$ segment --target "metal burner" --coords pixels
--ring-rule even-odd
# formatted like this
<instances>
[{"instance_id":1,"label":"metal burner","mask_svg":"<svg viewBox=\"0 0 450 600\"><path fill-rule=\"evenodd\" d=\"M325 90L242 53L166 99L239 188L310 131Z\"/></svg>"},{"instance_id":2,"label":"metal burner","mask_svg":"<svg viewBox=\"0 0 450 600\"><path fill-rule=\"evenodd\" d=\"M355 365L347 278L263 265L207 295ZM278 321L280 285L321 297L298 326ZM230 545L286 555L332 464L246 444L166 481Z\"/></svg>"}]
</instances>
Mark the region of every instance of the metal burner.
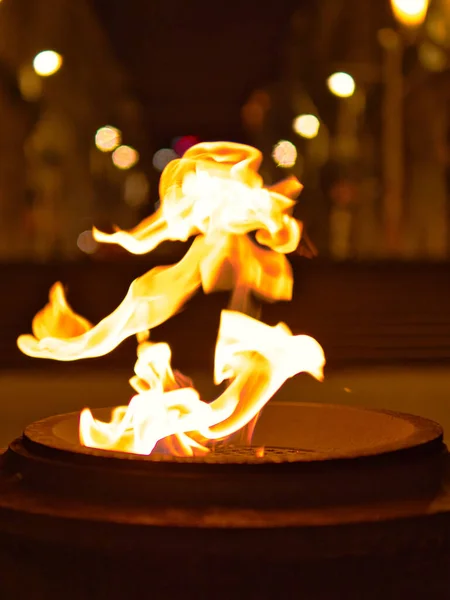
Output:
<instances>
[{"instance_id":1,"label":"metal burner","mask_svg":"<svg viewBox=\"0 0 450 600\"><path fill-rule=\"evenodd\" d=\"M213 462L219 462L226 461L227 457L231 457L234 462L240 462L241 460L246 462L256 460L260 462L276 462L274 463L295 461L301 459L307 453L312 452L307 450L296 448L291 448L267 446L260 447L250 446L235 446L229 445L214 449L209 456L211 457Z\"/></svg>"},{"instance_id":2,"label":"metal burner","mask_svg":"<svg viewBox=\"0 0 450 600\"><path fill-rule=\"evenodd\" d=\"M233 464L283 463L294 462L304 460L305 456L314 451L295 448L291 448L268 446L246 446L220 445L212 448L210 453L201 456L191 457L180 457L157 453L151 454L147 459L156 462L179 463Z\"/></svg>"},{"instance_id":3,"label":"metal burner","mask_svg":"<svg viewBox=\"0 0 450 600\"><path fill-rule=\"evenodd\" d=\"M84 501L87 495L96 503L101 502L145 508L159 506L197 507L204 506L266 507L311 506L371 501L405 497L413 498L427 496L438 486L441 478L442 430L437 424L419 417L339 406L293 403L274 403L269 405L259 419L254 433L252 446L216 444L209 454L191 457L174 457L167 454L152 453L148 456L89 448L80 444L78 434L79 412L48 418L27 427L22 437L11 444L6 457L9 469L19 475L24 490L33 490Z\"/></svg>"},{"instance_id":4,"label":"metal burner","mask_svg":"<svg viewBox=\"0 0 450 600\"><path fill-rule=\"evenodd\" d=\"M442 443L442 429L436 423L414 416L343 407L294 403L272 403L266 408L255 429L252 446L218 445L204 457L180 458L158 455L144 456L86 448L78 442L78 413L56 416L30 425L0 459L0 597L5 598L39 597L47 600L138 597L150 582L152 595L188 599L205 597L213 590L217 598L229 598L244 589L248 598L265 598L303 596L311 600L335 597L344 580L353 590L356 577L363 581L356 594L345 593L345 598L445 598L448 587L448 555L443 556L450 543L448 456ZM388 580L388 590L377 588L377 583Z\"/></svg>"}]
</instances>

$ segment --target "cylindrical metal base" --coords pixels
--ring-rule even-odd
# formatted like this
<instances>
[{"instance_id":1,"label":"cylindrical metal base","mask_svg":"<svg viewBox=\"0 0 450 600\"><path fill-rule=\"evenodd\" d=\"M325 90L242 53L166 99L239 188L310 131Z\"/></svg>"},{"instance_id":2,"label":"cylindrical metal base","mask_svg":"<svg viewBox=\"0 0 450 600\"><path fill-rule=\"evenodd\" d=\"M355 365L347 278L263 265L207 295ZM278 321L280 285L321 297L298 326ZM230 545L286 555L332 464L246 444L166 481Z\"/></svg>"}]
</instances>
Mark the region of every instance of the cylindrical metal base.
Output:
<instances>
[{"instance_id":1,"label":"cylindrical metal base","mask_svg":"<svg viewBox=\"0 0 450 600\"><path fill-rule=\"evenodd\" d=\"M30 426L22 439L15 441L4 455L0 476L0 598L55 599L153 597L177 598L229 597L334 599L389 598L446 598L450 589L450 496L446 490L448 462L439 425L411 416L337 407L274 403L264 412L255 435L258 446L265 444L280 448L283 438L288 446L302 449L295 460L220 461L156 460L115 453L94 453L80 447L76 437L77 415L65 415Z\"/></svg>"}]
</instances>

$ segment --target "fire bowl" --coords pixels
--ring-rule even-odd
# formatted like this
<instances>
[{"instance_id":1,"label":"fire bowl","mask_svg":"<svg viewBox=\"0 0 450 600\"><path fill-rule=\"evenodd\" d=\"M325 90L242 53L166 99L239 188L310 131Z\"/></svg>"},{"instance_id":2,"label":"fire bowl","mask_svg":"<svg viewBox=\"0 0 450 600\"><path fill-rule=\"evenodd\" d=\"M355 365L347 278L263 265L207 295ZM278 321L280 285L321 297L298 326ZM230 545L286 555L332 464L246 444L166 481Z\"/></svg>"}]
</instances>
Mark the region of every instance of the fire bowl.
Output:
<instances>
[{"instance_id":1,"label":"fire bowl","mask_svg":"<svg viewBox=\"0 0 450 600\"><path fill-rule=\"evenodd\" d=\"M0 462L0 597L57 600L140 597L144 589L155 598L204 598L214 592L215 598L272 598L305 597L309 600L447 597L450 581L450 497L448 491L448 459L439 424L409 415L338 406L275 402L266 407L256 427L253 446L217 448L205 458L172 458L155 454L148 457L86 449L78 443L78 412L54 417L29 425L21 438L13 441ZM264 447L265 455L257 457L256 448ZM95 414L106 419L108 409Z\"/></svg>"},{"instance_id":2,"label":"fire bowl","mask_svg":"<svg viewBox=\"0 0 450 600\"><path fill-rule=\"evenodd\" d=\"M129 505L218 506L258 507L271 506L322 506L378 499L410 498L433 494L440 484L443 449L443 432L439 425L429 420L410 415L341 406L306 403L271 403L263 412L256 426L252 446L216 445L208 455L199 457L177 457L156 453L147 456L93 449L81 445L78 439L79 412L51 417L29 425L21 438L12 443L4 458L7 469L19 473L24 486L75 498L81 496ZM95 417L109 419L111 408L96 411Z\"/></svg>"}]
</instances>

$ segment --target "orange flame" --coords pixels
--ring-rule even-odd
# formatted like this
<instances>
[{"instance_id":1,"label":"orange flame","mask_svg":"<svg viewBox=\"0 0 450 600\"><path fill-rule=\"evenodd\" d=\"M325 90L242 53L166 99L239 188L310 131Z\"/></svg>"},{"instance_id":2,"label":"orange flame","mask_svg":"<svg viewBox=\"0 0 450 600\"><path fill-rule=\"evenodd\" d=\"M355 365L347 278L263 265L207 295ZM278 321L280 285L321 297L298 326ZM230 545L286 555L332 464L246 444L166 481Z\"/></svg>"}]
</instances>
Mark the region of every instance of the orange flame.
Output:
<instances>
[{"instance_id":1,"label":"orange flame","mask_svg":"<svg viewBox=\"0 0 450 600\"><path fill-rule=\"evenodd\" d=\"M112 350L126 338L136 334L139 342L135 376L129 381L137 393L128 406L114 409L110 424L95 420L87 408L80 416L80 439L86 446L148 454L158 447L175 454L188 455L207 452L208 441L223 439L251 423L286 379L304 370L321 380L324 361L323 351L317 342L307 336L293 336L284 324L270 327L242 313L255 313L253 302L254 296L270 301L292 299L292 270L284 254L297 249L301 234L301 224L290 215L301 186L295 178L289 178L270 188L264 187L258 170L263 156L257 149L239 144L219 142L198 144L189 149L181 159L170 162L161 176L160 187L161 204L159 210L132 230L106 234L94 229L94 238L100 242L118 244L136 255L150 252L163 241L195 239L182 261L167 267L157 267L133 281L123 301L113 313L94 326L68 306L61 283L56 283L50 291L49 304L34 317L32 327L33 335L19 336L18 346L25 353L32 356L66 361L104 355ZM215 382L229 381L226 391L209 404L202 401L190 383L173 373L170 363L170 347L148 341L148 331L173 316L201 286L206 294L218 290L232 290L230 309L222 312L215 357ZM257 246L246 234L256 232Z\"/></svg>"},{"instance_id":2,"label":"orange flame","mask_svg":"<svg viewBox=\"0 0 450 600\"><path fill-rule=\"evenodd\" d=\"M130 381L138 393L127 407L119 407L114 410L110 424L95 419L87 408L81 413L80 428L82 442L89 447L119 450L141 454L150 454L159 441L176 435L183 455L191 455L207 451L205 441L224 439L247 425L258 413L287 379L300 372L307 372L321 380L323 376L324 355L321 346L309 336L293 336L284 324L271 327L241 313L223 310L216 349L214 378L216 385L228 379L231 384L218 398L209 404L201 401L196 390L191 387L178 388L170 364L170 348L165 344L153 344L146 342L140 345L138 360L135 367L136 377Z\"/></svg>"}]
</instances>

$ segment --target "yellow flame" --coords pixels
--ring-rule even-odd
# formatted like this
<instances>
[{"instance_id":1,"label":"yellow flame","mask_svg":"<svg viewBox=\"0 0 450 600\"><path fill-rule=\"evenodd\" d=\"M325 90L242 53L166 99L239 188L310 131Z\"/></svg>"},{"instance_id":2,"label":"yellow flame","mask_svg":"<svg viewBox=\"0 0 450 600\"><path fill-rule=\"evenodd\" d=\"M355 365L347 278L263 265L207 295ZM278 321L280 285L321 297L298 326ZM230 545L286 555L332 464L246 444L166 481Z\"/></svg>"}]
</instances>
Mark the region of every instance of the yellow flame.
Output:
<instances>
[{"instance_id":1,"label":"yellow flame","mask_svg":"<svg viewBox=\"0 0 450 600\"><path fill-rule=\"evenodd\" d=\"M189 251L179 263L168 267L157 267L135 280L131 285L126 296L117 309L94 327L88 326L85 320L74 313L67 303L61 283L57 283L50 291L49 304L34 317L32 325L33 335L21 335L18 340L19 349L29 356L67 361L104 355L110 352L125 339L130 336L152 328L164 322L179 310L184 303L200 286L199 260L204 254L204 240L200 237L194 241ZM83 331L77 329L75 333L71 333L80 322L86 324ZM54 315L58 317L58 321L54 320Z\"/></svg>"},{"instance_id":2,"label":"yellow flame","mask_svg":"<svg viewBox=\"0 0 450 600\"><path fill-rule=\"evenodd\" d=\"M130 232L118 231L112 234L106 234L94 229L94 237L99 242L119 244L133 254L143 254L151 251L163 241L172 240L184 241L193 235L205 234L210 240L219 233L241 235L256 230L258 241L279 252L293 252L300 240L300 224L289 215L295 203L291 198L296 198L302 188L301 184L293 177L272 188L265 188L258 171L263 156L257 149L239 144L210 142L198 144L187 150L183 158L171 161L163 171L160 182L160 192L161 204L159 209Z\"/></svg>"},{"instance_id":3,"label":"yellow flame","mask_svg":"<svg viewBox=\"0 0 450 600\"><path fill-rule=\"evenodd\" d=\"M138 392L127 407L118 407L113 412L111 421L107 423L96 420L87 408L81 413L80 432L82 442L89 447L118 450L140 454L150 454L158 443L175 435L182 448L181 455L193 455L207 451L206 443L211 440L223 439L244 427L253 419L287 379L300 372L307 372L320 380L323 376L324 355L319 343L307 336L293 336L284 324L271 327L241 313L223 310L219 330L215 360L215 384L228 380L232 382L219 397L209 404L201 401L197 391L191 387L178 388L170 364L170 348L165 344L153 344L146 342L141 347L135 369L136 377L130 381ZM167 449L164 443L159 450Z\"/></svg>"},{"instance_id":4,"label":"yellow flame","mask_svg":"<svg viewBox=\"0 0 450 600\"><path fill-rule=\"evenodd\" d=\"M160 209L132 230L107 234L94 229L94 237L99 242L119 244L134 254L147 253L166 240L184 240L196 236L184 258L172 266L155 268L133 281L124 299L114 312L94 326L70 308L60 282L50 289L49 304L33 318L33 335L19 336L18 347L30 356L66 361L104 355L112 350L127 337L137 334L139 344L135 375L129 382L137 392L128 406L114 409L110 423L98 422L87 408L80 416L80 439L85 446L145 454L157 449L174 454L189 455L208 452L208 441L223 439L255 421L259 412L286 379L304 370L321 380L324 361L323 351L317 342L307 336L293 336L285 325L270 327L243 313L255 312L252 302L255 296L270 301L292 299L292 271L285 254L298 248L302 225L291 216L295 198L302 188L293 176L272 187L264 187L258 171L262 158L258 149L238 144L218 142L198 144L189 149L182 158L168 163L162 174L160 184ZM170 319L201 286L206 293L218 290L232 290L230 309L222 313L215 355L215 381L230 383L222 395L209 404L202 401L189 380L173 372L170 363L170 347L149 342L149 330ZM259 245L255 244L247 234L253 232Z\"/></svg>"}]
</instances>

